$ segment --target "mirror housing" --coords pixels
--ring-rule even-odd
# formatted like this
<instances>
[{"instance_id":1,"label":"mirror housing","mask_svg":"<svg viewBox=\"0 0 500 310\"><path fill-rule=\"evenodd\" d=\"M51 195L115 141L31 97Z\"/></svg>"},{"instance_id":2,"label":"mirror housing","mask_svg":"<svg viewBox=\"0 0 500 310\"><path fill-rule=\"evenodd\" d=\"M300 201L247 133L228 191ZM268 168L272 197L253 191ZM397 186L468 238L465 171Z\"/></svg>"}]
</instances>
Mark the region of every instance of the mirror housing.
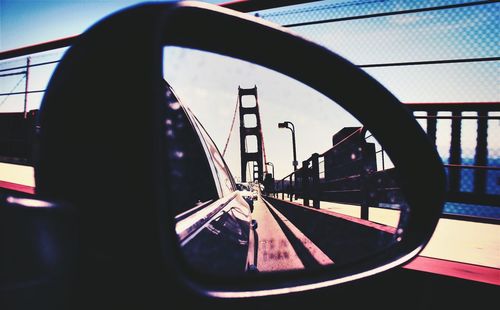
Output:
<instances>
[{"instance_id":1,"label":"mirror housing","mask_svg":"<svg viewBox=\"0 0 500 310\"><path fill-rule=\"evenodd\" d=\"M82 280L89 285L96 276L101 279L94 290L103 291L111 285L118 285L113 293L118 295L130 291L130 285L147 295L157 293L174 283L185 289L213 297L235 298L264 296L303 291L341 283L361 278L401 265L416 256L430 238L438 221L444 196L444 172L439 156L414 118L394 96L370 76L346 60L326 49L267 22L223 8L199 3L182 2L178 3L140 5L117 13L103 20L84 33L67 52L52 78L42 104L40 158L36 173L37 193L71 203L78 209L80 226L82 261L79 266ZM182 258L175 233L172 212L168 207L173 193L167 190L172 163L168 161L170 149L163 139L163 126L166 109L162 83L162 48L166 44L209 51L259 64L294 78L315 89L336 102L369 127L371 132L384 147L399 170L399 183L412 209L398 243L368 260L336 269L275 275L256 275L244 281L233 279L203 278L191 273ZM300 51L302 61L298 62L290 51ZM419 157L419 165L413 162L416 153ZM205 26L195 28L194 21ZM278 128L285 128L287 123L280 123ZM247 46L258 46L263 48L251 49Z\"/></svg>"}]
</instances>

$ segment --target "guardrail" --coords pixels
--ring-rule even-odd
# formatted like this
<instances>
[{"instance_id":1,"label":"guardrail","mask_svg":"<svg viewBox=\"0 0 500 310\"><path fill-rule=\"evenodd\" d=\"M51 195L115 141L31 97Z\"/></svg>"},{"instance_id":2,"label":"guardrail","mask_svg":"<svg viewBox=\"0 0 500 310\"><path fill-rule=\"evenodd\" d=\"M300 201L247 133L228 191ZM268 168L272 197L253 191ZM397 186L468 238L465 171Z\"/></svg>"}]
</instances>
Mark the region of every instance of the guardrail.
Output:
<instances>
[{"instance_id":1,"label":"guardrail","mask_svg":"<svg viewBox=\"0 0 500 310\"><path fill-rule=\"evenodd\" d=\"M314 154L302 163L302 167L270 186L270 193L285 200L285 193L290 200L302 198L305 206L309 206L311 199L313 208L319 208L321 201L353 204L361 206L361 218L367 219L369 207L376 207L380 203L398 204L404 200L394 179L394 168L385 169L383 149L376 151L365 140L371 136L366 136L364 129L358 127L323 154ZM457 102L455 103L409 103L405 105L414 112L416 119L424 119L428 137L436 145L438 124L439 120L450 120L450 144L448 160L444 155L448 182L447 189L447 202L471 205L475 207L500 207L500 167L495 164L495 159L488 158L488 122L500 120L500 115L495 113L500 111L500 102L474 102L465 103ZM462 154L462 120L471 120L476 122L477 130L476 145L474 155L466 159ZM319 169L320 165L325 163L331 154L343 158L337 166L326 165L323 171ZM383 170L377 171L374 159L380 153ZM350 161L343 153L351 154ZM459 216L467 218L476 216Z\"/></svg>"},{"instance_id":2,"label":"guardrail","mask_svg":"<svg viewBox=\"0 0 500 310\"><path fill-rule=\"evenodd\" d=\"M409 103L405 104L415 113L422 112L426 115L415 115L416 119L426 119L427 136L436 146L436 138L438 123L443 120L451 120L450 145L448 159L444 161L448 179L447 200L453 202L483 205L500 206L500 192L499 188L500 182L500 161L488 158L488 124L495 120L500 120L500 114L494 114L500 111L500 102L449 102L447 103ZM464 120L475 121L477 128L476 144L473 155L468 158L462 155L462 124ZM488 184L492 185L496 184L496 188L488 188Z\"/></svg>"},{"instance_id":3,"label":"guardrail","mask_svg":"<svg viewBox=\"0 0 500 310\"><path fill-rule=\"evenodd\" d=\"M361 206L361 219L369 219L369 207L378 207L380 203L393 204L397 209L404 201L394 177L394 168L377 170L376 154L383 154L383 150L375 151L375 144L366 141L366 130L361 127L356 128L346 127L333 136L334 146L322 154L313 153L310 158L302 162L302 167L286 176L271 187L272 194L284 200L286 193L290 200L302 198L305 206L309 206L312 200L312 207L319 209L321 201L343 203ZM320 164L324 167L321 171Z\"/></svg>"}]
</instances>

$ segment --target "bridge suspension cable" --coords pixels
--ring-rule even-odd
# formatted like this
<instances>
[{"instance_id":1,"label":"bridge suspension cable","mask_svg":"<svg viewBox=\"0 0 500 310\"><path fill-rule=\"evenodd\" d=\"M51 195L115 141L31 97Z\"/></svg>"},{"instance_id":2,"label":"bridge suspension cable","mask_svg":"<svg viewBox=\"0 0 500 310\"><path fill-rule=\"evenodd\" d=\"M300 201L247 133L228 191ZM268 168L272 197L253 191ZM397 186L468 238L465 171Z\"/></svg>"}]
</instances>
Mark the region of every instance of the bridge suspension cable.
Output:
<instances>
[{"instance_id":1,"label":"bridge suspension cable","mask_svg":"<svg viewBox=\"0 0 500 310\"><path fill-rule=\"evenodd\" d=\"M239 99L237 95L235 109L233 115L231 126L229 132L225 145L222 156L224 157L232 134L235 122L239 104Z\"/></svg>"},{"instance_id":2,"label":"bridge suspension cable","mask_svg":"<svg viewBox=\"0 0 500 310\"><path fill-rule=\"evenodd\" d=\"M264 161L264 164L263 168L265 173L268 173L267 165L265 163L267 163L267 157L265 149L264 136L261 128L260 132L262 141L262 149Z\"/></svg>"}]
</instances>

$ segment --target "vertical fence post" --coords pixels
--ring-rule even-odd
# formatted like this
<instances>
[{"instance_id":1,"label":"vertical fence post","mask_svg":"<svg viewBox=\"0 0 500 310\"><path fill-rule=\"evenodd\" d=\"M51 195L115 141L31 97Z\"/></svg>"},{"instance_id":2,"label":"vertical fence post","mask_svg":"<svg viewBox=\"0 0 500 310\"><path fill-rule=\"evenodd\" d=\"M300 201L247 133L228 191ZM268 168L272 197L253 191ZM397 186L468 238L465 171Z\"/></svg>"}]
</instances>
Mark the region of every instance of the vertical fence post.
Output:
<instances>
[{"instance_id":1,"label":"vertical fence post","mask_svg":"<svg viewBox=\"0 0 500 310\"><path fill-rule=\"evenodd\" d=\"M294 185L292 180L292 176L294 176L294 174L291 174L289 178L289 198L291 203L293 199L293 190L295 186Z\"/></svg>"},{"instance_id":2,"label":"vertical fence post","mask_svg":"<svg viewBox=\"0 0 500 310\"><path fill-rule=\"evenodd\" d=\"M309 176L309 170L308 166L309 164L309 160L306 160L302 162L302 167L300 170L302 180L301 184L302 190L303 205L305 206L309 206L310 191Z\"/></svg>"},{"instance_id":3,"label":"vertical fence post","mask_svg":"<svg viewBox=\"0 0 500 310\"><path fill-rule=\"evenodd\" d=\"M449 159L449 163L455 165L461 165L461 119L462 113L459 111L452 111L451 134L450 150ZM449 192L460 192L460 179L461 169L448 169L449 185Z\"/></svg>"},{"instance_id":4,"label":"vertical fence post","mask_svg":"<svg viewBox=\"0 0 500 310\"><path fill-rule=\"evenodd\" d=\"M319 195L320 191L319 185L320 187L319 180L319 155L318 153L314 153L311 158L312 162L312 169L311 173L312 179L312 187L311 191L313 202L313 207L317 209L321 208L320 207L320 199Z\"/></svg>"},{"instance_id":5,"label":"vertical fence post","mask_svg":"<svg viewBox=\"0 0 500 310\"><path fill-rule=\"evenodd\" d=\"M24 107L24 119L28 118L27 117L27 106L28 100L29 82L29 77L30 61L30 57L27 57L26 64L25 86Z\"/></svg>"},{"instance_id":6,"label":"vertical fence post","mask_svg":"<svg viewBox=\"0 0 500 310\"><path fill-rule=\"evenodd\" d=\"M284 200L286 192L285 179L282 179L281 184L282 199Z\"/></svg>"},{"instance_id":7,"label":"vertical fence post","mask_svg":"<svg viewBox=\"0 0 500 310\"><path fill-rule=\"evenodd\" d=\"M383 170L385 170L385 163L384 150L382 146L381 147L380 151L381 153L382 169Z\"/></svg>"},{"instance_id":8,"label":"vertical fence post","mask_svg":"<svg viewBox=\"0 0 500 310\"><path fill-rule=\"evenodd\" d=\"M361 182L361 196L360 211L360 215L361 219L369 220L369 198L370 192L368 183L368 179L367 174L363 173L360 178Z\"/></svg>"},{"instance_id":9,"label":"vertical fence post","mask_svg":"<svg viewBox=\"0 0 500 310\"><path fill-rule=\"evenodd\" d=\"M362 168L360 172L360 201L360 215L361 219L369 220L369 213L371 188L369 184L369 178L367 166L367 158L365 155L365 145L363 144L360 152L362 164Z\"/></svg>"},{"instance_id":10,"label":"vertical fence post","mask_svg":"<svg viewBox=\"0 0 500 310\"><path fill-rule=\"evenodd\" d=\"M488 149L487 140L488 118L488 111L478 111L477 134L477 138L475 154L475 166L487 166ZM479 169L475 169L474 174L474 194L486 194L486 186L487 170Z\"/></svg>"},{"instance_id":11,"label":"vertical fence post","mask_svg":"<svg viewBox=\"0 0 500 310\"><path fill-rule=\"evenodd\" d=\"M428 111L427 114L427 136L434 146L436 145L436 141L437 123L437 112L435 111Z\"/></svg>"}]
</instances>

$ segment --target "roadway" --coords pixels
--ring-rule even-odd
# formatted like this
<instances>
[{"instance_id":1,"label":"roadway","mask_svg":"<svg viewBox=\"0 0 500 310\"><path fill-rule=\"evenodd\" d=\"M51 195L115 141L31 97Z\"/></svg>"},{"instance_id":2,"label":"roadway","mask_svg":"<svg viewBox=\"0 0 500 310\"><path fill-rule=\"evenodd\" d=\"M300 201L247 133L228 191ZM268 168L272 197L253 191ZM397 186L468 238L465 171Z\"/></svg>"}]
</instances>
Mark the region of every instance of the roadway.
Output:
<instances>
[{"instance_id":1,"label":"roadway","mask_svg":"<svg viewBox=\"0 0 500 310\"><path fill-rule=\"evenodd\" d=\"M337 263L351 262L366 256L394 242L394 236L395 228L335 213L328 210L317 210L300 205L269 197L260 196L254 203L254 211L252 216L258 223L255 236L257 247L256 263L257 269L261 272L302 269Z\"/></svg>"}]
</instances>

